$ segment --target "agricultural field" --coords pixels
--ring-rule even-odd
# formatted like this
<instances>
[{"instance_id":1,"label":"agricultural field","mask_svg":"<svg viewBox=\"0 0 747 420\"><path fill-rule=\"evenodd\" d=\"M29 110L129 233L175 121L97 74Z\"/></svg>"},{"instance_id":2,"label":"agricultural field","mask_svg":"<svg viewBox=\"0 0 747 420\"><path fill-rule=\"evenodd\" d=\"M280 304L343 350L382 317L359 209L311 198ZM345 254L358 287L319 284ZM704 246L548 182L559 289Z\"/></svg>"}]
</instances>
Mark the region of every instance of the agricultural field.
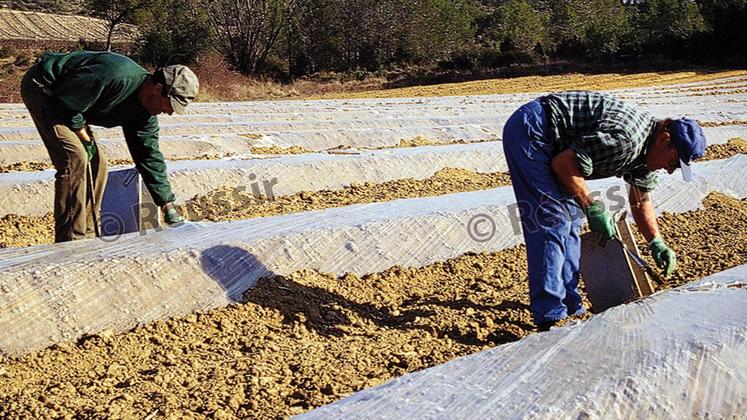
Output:
<instances>
[{"instance_id":1,"label":"agricultural field","mask_svg":"<svg viewBox=\"0 0 747 420\"><path fill-rule=\"evenodd\" d=\"M106 417L281 418L300 414L309 418L360 418L410 413L417 418L439 413L512 413L600 415L606 404L621 412L680 417L710 411L718 417L739 416L745 407L744 361L730 375L713 362L743 353L747 246L747 71L519 78L411 88L308 100L194 103L185 115L161 117L161 143L180 210L190 221L178 227L54 245L51 212L54 175L30 117L21 104L0 104L0 259L0 417ZM657 117L688 115L703 124L709 143L705 158L697 164L694 185L664 174L653 196L663 234L680 257L676 274L652 297L595 315L584 314L546 333L536 333L529 310L525 249L511 210L515 202L501 142L503 124L517 107L545 92L574 88L601 89L647 108ZM94 130L113 170L132 166L119 130ZM542 377L533 367L576 362L581 358L579 378L542 382L543 395L531 394ZM590 182L593 191L619 191L624 185L619 178ZM661 343L697 327L709 328L670 349ZM623 363L611 363L605 348L630 350ZM698 395L690 405L676 404L687 391ZM492 230L474 229L477 217L488 220ZM697 296L717 305L699 309ZM654 351L640 355L647 339ZM585 394L571 394L577 385Z\"/></svg>"},{"instance_id":2,"label":"agricultural field","mask_svg":"<svg viewBox=\"0 0 747 420\"><path fill-rule=\"evenodd\" d=\"M69 42L74 44L80 41L94 42L106 42L109 26L105 20L81 16L56 14L39 12L22 11L0 8L0 41L47 42ZM114 43L133 43L137 36L137 28L132 25L123 24L118 26L113 36Z\"/></svg>"}]
</instances>

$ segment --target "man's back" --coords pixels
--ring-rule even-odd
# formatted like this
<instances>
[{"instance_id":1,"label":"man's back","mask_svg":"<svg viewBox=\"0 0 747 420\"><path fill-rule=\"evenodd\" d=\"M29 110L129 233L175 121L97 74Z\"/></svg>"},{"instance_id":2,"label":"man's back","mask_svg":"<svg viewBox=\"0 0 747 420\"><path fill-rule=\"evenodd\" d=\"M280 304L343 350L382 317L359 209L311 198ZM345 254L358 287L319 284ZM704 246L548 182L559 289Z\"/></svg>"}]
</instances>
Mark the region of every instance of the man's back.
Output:
<instances>
[{"instance_id":1,"label":"man's back","mask_svg":"<svg viewBox=\"0 0 747 420\"><path fill-rule=\"evenodd\" d=\"M57 112L61 118L70 121L70 127L74 129L82 128L88 122L109 127L122 124L123 115L143 114L144 110L137 101L137 91L148 75L146 70L129 58L115 53L104 52L79 51L70 53L48 53L44 55L39 64L42 82L47 87Z\"/></svg>"},{"instance_id":2,"label":"man's back","mask_svg":"<svg viewBox=\"0 0 747 420\"><path fill-rule=\"evenodd\" d=\"M644 159L648 140L653 136L657 120L645 110L603 93L583 91L573 91L552 94L539 98L546 111L549 126L547 135L551 142L556 142L558 152L569 147L575 149L577 162L583 176L588 179L595 179L613 176L627 176L628 182L632 182L647 191L653 189L656 184L656 174L646 169Z\"/></svg>"}]
</instances>

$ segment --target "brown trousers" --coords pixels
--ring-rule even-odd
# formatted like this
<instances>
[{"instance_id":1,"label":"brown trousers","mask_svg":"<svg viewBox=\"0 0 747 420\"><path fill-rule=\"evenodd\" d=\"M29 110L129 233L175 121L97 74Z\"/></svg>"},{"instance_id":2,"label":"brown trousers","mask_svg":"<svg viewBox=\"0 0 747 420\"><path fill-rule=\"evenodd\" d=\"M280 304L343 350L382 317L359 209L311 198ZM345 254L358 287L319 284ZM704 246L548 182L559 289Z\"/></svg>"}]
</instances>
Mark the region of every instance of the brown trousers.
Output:
<instances>
[{"instance_id":1,"label":"brown trousers","mask_svg":"<svg viewBox=\"0 0 747 420\"><path fill-rule=\"evenodd\" d=\"M21 88L21 95L43 141L56 170L55 181L54 215L55 221L55 243L94 237L93 211L99 214L107 176L107 163L98 144L96 154L90 162L93 179L93 195L97 207L93 208L88 185L88 158L82 142L74 132L55 115L51 101L37 81L39 80L37 66L33 66L22 79Z\"/></svg>"}]
</instances>

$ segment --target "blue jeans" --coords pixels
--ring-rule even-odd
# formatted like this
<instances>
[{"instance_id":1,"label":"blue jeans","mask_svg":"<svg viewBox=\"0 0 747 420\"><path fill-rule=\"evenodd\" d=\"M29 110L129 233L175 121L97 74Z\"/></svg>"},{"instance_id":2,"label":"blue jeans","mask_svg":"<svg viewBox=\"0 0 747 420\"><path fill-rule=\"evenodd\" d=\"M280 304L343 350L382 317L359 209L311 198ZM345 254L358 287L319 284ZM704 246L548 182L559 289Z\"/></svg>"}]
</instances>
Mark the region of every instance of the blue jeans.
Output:
<instances>
[{"instance_id":1,"label":"blue jeans","mask_svg":"<svg viewBox=\"0 0 747 420\"><path fill-rule=\"evenodd\" d=\"M560 151L554 142L546 140L547 119L540 103L535 100L524 105L509 118L503 130L503 146L519 210L523 234L527 248L530 307L535 323L553 321L584 312L578 289L580 250L579 232L584 219L582 211L573 199L559 184L551 167L551 160Z\"/></svg>"}]
</instances>

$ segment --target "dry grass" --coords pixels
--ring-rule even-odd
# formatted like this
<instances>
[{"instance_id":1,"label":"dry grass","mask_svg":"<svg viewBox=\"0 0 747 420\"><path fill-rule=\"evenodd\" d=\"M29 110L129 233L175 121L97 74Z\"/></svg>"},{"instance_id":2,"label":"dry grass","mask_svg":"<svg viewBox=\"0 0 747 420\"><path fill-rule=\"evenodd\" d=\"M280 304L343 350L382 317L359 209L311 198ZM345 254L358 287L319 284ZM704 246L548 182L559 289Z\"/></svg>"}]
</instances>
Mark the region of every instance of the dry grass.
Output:
<instances>
[{"instance_id":1,"label":"dry grass","mask_svg":"<svg viewBox=\"0 0 747 420\"><path fill-rule=\"evenodd\" d=\"M271 81L249 78L229 69L229 65L217 54L209 54L201 58L198 64L193 66L201 85L199 100L204 102L215 101L234 101L258 99L269 99L290 98L299 96L292 86L285 86Z\"/></svg>"}]
</instances>

